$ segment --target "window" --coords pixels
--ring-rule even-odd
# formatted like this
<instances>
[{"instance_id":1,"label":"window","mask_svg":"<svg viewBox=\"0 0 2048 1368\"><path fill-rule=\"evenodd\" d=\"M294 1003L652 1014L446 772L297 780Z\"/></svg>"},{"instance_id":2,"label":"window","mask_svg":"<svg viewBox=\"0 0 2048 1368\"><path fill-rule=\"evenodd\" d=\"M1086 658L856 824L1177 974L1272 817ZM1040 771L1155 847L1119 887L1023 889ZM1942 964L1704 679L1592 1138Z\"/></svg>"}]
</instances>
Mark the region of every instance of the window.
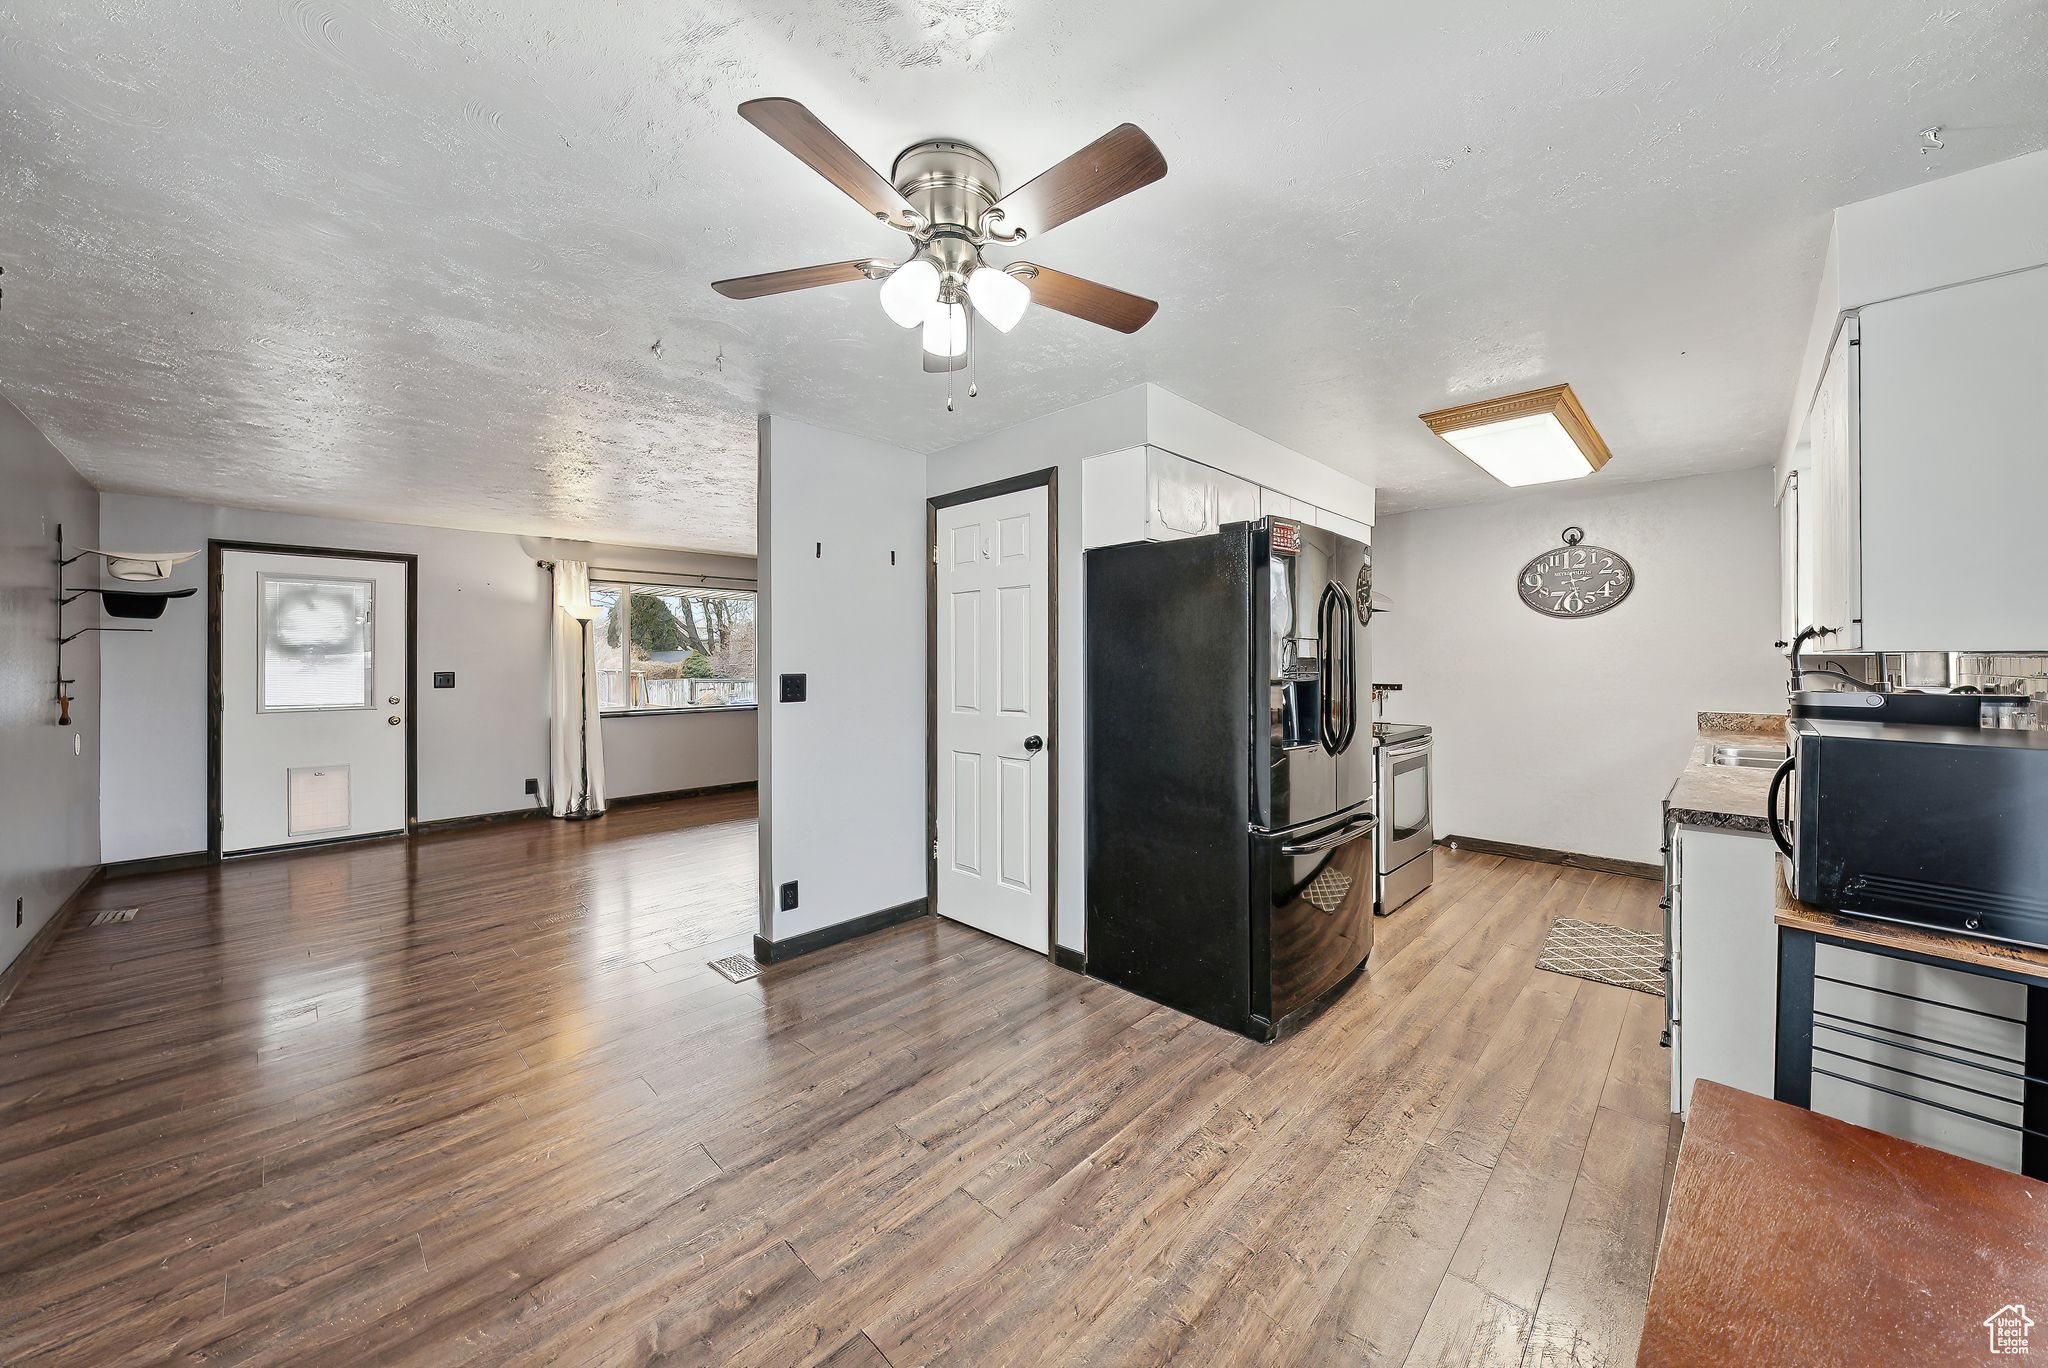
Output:
<instances>
[{"instance_id":1,"label":"window","mask_svg":"<svg viewBox=\"0 0 2048 1368\"><path fill-rule=\"evenodd\" d=\"M368 580L301 577L259 574L259 657L258 710L264 712L357 709L373 706L374 584Z\"/></svg>"},{"instance_id":2,"label":"window","mask_svg":"<svg viewBox=\"0 0 2048 1368\"><path fill-rule=\"evenodd\" d=\"M747 591L620 583L592 583L591 595L601 710L612 714L752 706L756 703L755 658L755 593Z\"/></svg>"}]
</instances>

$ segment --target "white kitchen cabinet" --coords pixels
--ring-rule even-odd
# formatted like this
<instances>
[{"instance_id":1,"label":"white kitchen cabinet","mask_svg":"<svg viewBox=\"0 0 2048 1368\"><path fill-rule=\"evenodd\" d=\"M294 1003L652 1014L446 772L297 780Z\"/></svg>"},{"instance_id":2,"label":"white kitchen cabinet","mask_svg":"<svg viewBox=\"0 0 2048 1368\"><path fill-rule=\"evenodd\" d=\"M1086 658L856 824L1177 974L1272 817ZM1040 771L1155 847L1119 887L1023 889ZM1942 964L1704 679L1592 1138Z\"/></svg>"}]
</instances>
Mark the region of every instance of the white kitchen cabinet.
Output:
<instances>
[{"instance_id":1,"label":"white kitchen cabinet","mask_svg":"<svg viewBox=\"0 0 2048 1368\"><path fill-rule=\"evenodd\" d=\"M1859 440L1860 350L1857 318L1845 319L1836 336L1809 415L1808 434L1812 488L1808 544L1813 590L1808 624L1834 629L1814 644L1816 650L1851 651L1862 649L1859 488L1861 475Z\"/></svg>"},{"instance_id":2,"label":"white kitchen cabinet","mask_svg":"<svg viewBox=\"0 0 2048 1368\"><path fill-rule=\"evenodd\" d=\"M1137 541L1161 541L1210 534L1226 523L1256 521L1260 516L1261 489L1256 484L1156 447L1142 446L1090 458L1083 463L1083 541L1088 548Z\"/></svg>"},{"instance_id":3,"label":"white kitchen cabinet","mask_svg":"<svg viewBox=\"0 0 2048 1368\"><path fill-rule=\"evenodd\" d=\"M1260 506L1262 516L1305 521L1303 510L1308 506L1293 498L1270 489L1260 489Z\"/></svg>"},{"instance_id":4,"label":"white kitchen cabinet","mask_svg":"<svg viewBox=\"0 0 2048 1368\"><path fill-rule=\"evenodd\" d=\"M1716 828L1677 826L1672 834L1670 923L1673 1111L1686 1112L1694 1084L1702 1077L1767 1097L1773 1092L1776 963L1775 896L1775 848L1768 836Z\"/></svg>"},{"instance_id":5,"label":"white kitchen cabinet","mask_svg":"<svg viewBox=\"0 0 2048 1368\"><path fill-rule=\"evenodd\" d=\"M1861 545L1864 650L2027 650L2048 648L2048 536L2043 535L2042 510L2048 506L2048 440L2044 440L2042 391L2048 380L2048 266L1870 306L1861 310Z\"/></svg>"},{"instance_id":6,"label":"white kitchen cabinet","mask_svg":"<svg viewBox=\"0 0 2048 1368\"><path fill-rule=\"evenodd\" d=\"M1802 518L1801 505L1802 470L1793 470L1781 484L1778 497L1781 567L1780 637L1789 642L1803 626L1813 620L1812 556L1805 540L1811 530Z\"/></svg>"},{"instance_id":7,"label":"white kitchen cabinet","mask_svg":"<svg viewBox=\"0 0 2048 1368\"><path fill-rule=\"evenodd\" d=\"M2043 459L2040 391L2048 371L2048 265L1868 305L1843 320L1814 398L1797 463L1803 465L1795 573L1810 576L1811 598L1796 624L1837 628L1812 646L1815 651L2022 651L2048 648L2048 539L2040 532L2040 509L2048 503L2048 460Z\"/></svg>"}]
</instances>

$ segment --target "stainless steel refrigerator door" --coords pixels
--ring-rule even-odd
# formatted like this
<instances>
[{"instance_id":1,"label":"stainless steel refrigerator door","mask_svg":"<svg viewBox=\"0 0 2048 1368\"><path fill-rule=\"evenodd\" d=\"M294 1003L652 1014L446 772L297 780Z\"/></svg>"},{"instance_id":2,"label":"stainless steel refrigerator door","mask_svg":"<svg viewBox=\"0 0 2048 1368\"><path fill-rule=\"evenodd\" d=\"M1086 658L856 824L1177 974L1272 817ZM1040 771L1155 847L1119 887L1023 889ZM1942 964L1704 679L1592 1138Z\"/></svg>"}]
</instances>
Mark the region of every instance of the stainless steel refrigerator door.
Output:
<instances>
[{"instance_id":1,"label":"stainless steel refrigerator door","mask_svg":"<svg viewBox=\"0 0 2048 1368\"><path fill-rule=\"evenodd\" d=\"M1366 552L1362 544L1310 526L1299 529L1300 554L1269 556L1267 722L1263 743L1265 771L1262 811L1253 815L1253 824L1275 832L1312 823L1371 801L1375 778L1369 716L1370 660L1368 627L1359 618L1355 589Z\"/></svg>"},{"instance_id":2,"label":"stainless steel refrigerator door","mask_svg":"<svg viewBox=\"0 0 2048 1368\"><path fill-rule=\"evenodd\" d=\"M1373 839L1375 820L1369 813L1331 824L1329 828L1280 836L1254 836L1254 893L1266 906L1255 909L1254 926L1265 924L1265 946L1255 947L1254 964L1259 962L1258 948L1265 949L1265 983L1254 983L1255 1006L1276 1026L1333 991L1366 959L1372 947L1374 894Z\"/></svg>"},{"instance_id":3,"label":"stainless steel refrigerator door","mask_svg":"<svg viewBox=\"0 0 2048 1368\"><path fill-rule=\"evenodd\" d=\"M1375 754L1370 722L1370 628L1356 594L1367 551L1364 543L1322 532L1328 543L1326 574L1341 596L1345 629L1335 642L1338 656L1331 670L1341 683L1341 695L1332 706L1343 726L1345 744L1335 756L1333 810L1340 811L1372 799L1376 783Z\"/></svg>"}]
</instances>

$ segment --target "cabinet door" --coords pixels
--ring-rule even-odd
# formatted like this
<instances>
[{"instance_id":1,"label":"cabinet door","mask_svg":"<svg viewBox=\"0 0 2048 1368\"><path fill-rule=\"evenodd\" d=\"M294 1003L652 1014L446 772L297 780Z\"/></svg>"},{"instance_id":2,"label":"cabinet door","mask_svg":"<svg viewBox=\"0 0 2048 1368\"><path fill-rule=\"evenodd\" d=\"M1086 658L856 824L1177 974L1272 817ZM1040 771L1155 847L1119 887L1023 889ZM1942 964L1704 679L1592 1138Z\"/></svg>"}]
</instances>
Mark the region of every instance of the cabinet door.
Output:
<instances>
[{"instance_id":1,"label":"cabinet door","mask_svg":"<svg viewBox=\"0 0 2048 1368\"><path fill-rule=\"evenodd\" d=\"M1167 540L1213 533L1225 523L1255 521L1261 516L1259 486L1159 448L1148 448L1147 469L1148 497L1148 540Z\"/></svg>"},{"instance_id":2,"label":"cabinet door","mask_svg":"<svg viewBox=\"0 0 2048 1368\"><path fill-rule=\"evenodd\" d=\"M1688 1107L1693 1086L1701 1077L1765 1096L1773 1090L1775 1067L1774 1023L1776 998L1775 848L1767 836L1681 826L1675 831L1679 872L1674 907L1680 926L1676 961L1679 1106Z\"/></svg>"},{"instance_id":3,"label":"cabinet door","mask_svg":"<svg viewBox=\"0 0 2048 1368\"><path fill-rule=\"evenodd\" d=\"M2048 648L2048 542L2041 515L2048 506L2048 447L2043 438L2043 391L2048 385L2048 266L1864 308L1860 321L1864 649L1879 651L1980 651Z\"/></svg>"},{"instance_id":4,"label":"cabinet door","mask_svg":"<svg viewBox=\"0 0 2048 1368\"><path fill-rule=\"evenodd\" d=\"M1290 497L1269 489L1260 489L1260 505L1262 516L1269 517L1276 517L1293 521L1301 521L1300 505Z\"/></svg>"},{"instance_id":5,"label":"cabinet door","mask_svg":"<svg viewBox=\"0 0 2048 1368\"><path fill-rule=\"evenodd\" d=\"M1808 419L1815 498L1803 502L1803 512L1813 520L1813 624L1835 629L1814 644L1821 651L1861 650L1862 634L1860 391L1858 320L1850 317L1838 332Z\"/></svg>"},{"instance_id":6,"label":"cabinet door","mask_svg":"<svg viewBox=\"0 0 2048 1368\"><path fill-rule=\"evenodd\" d=\"M1255 522L1262 516L1260 487L1246 480L1219 471L1209 471L1216 493L1216 526L1237 522Z\"/></svg>"},{"instance_id":7,"label":"cabinet door","mask_svg":"<svg viewBox=\"0 0 2048 1368\"><path fill-rule=\"evenodd\" d=\"M1780 581L1781 615L1780 638L1788 642L1812 619L1812 588L1811 522L1802 515L1800 471L1792 471L1786 478L1780 490L1779 503L1781 572Z\"/></svg>"}]
</instances>

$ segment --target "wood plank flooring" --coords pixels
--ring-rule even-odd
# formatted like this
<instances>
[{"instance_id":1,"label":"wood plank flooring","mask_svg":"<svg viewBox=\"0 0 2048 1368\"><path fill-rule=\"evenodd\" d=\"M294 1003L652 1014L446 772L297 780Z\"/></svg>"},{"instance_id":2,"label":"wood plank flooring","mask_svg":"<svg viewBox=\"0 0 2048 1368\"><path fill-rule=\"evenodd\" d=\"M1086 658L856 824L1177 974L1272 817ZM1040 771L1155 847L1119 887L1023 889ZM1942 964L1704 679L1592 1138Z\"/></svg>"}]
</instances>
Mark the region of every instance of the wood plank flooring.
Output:
<instances>
[{"instance_id":1,"label":"wood plank flooring","mask_svg":"<svg viewBox=\"0 0 2048 1368\"><path fill-rule=\"evenodd\" d=\"M847 1368L1022 1364L1630 1364L1641 1326L1671 1140L1658 1000L1533 969L1548 918L1567 914L1653 927L1657 885L1619 876L1444 850L1433 890L1382 923L1368 975L1300 1036L1262 1048L942 920L916 922L727 984L705 962L749 945L755 896L753 795L741 794L619 810L596 824L533 822L106 883L93 907L140 906L133 924L67 929L0 1019L0 1360L8 1363L825 1364Z\"/></svg>"}]
</instances>

